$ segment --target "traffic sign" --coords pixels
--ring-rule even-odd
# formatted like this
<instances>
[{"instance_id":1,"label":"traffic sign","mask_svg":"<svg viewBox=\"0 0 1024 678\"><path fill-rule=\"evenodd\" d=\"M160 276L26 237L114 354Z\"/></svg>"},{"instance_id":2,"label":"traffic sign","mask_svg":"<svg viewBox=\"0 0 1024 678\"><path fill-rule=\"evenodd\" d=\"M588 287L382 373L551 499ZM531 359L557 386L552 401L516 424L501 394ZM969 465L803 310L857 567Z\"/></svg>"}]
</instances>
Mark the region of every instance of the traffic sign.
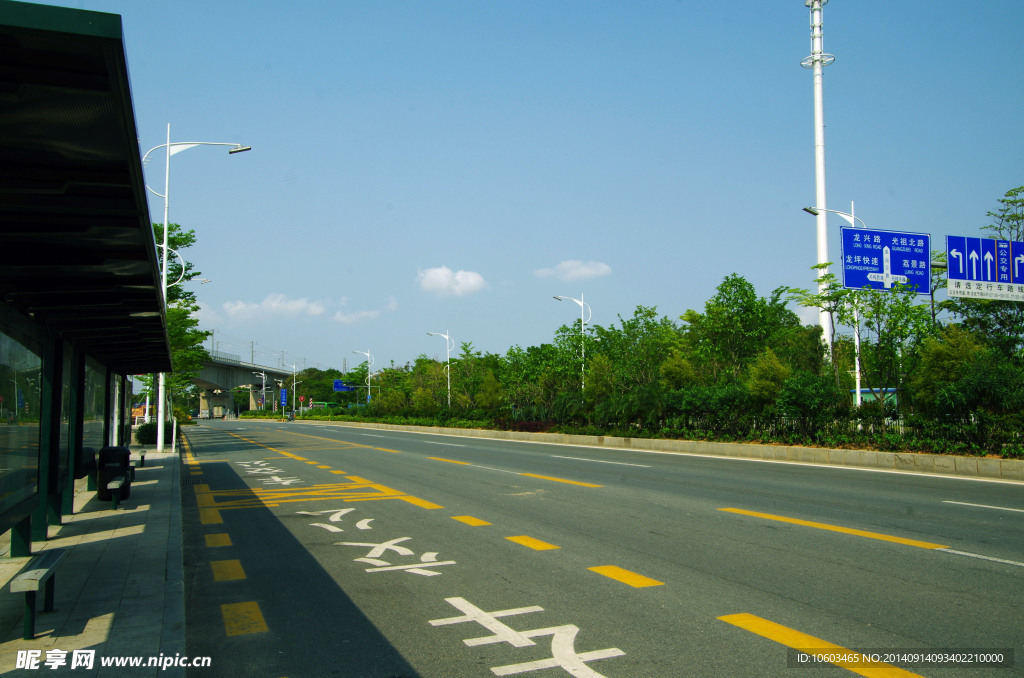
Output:
<instances>
[{"instance_id":1,"label":"traffic sign","mask_svg":"<svg viewBox=\"0 0 1024 678\"><path fill-rule=\"evenodd\" d=\"M1017 301L1024 301L1024 242L962 236L947 236L947 292L948 296Z\"/></svg>"},{"instance_id":2,"label":"traffic sign","mask_svg":"<svg viewBox=\"0 0 1024 678\"><path fill-rule=\"evenodd\" d=\"M283 387L280 391L280 403L282 407L287 407L287 389Z\"/></svg>"},{"instance_id":3,"label":"traffic sign","mask_svg":"<svg viewBox=\"0 0 1024 678\"><path fill-rule=\"evenodd\" d=\"M356 391L355 387L350 386L344 383L343 380L335 379L333 382L333 392L347 392Z\"/></svg>"},{"instance_id":4,"label":"traffic sign","mask_svg":"<svg viewBox=\"0 0 1024 678\"><path fill-rule=\"evenodd\" d=\"M843 227L841 231L844 279L844 287L851 289L891 289L896 282L916 288L918 294L930 293L930 261L931 257L930 234L872 230L863 228Z\"/></svg>"}]
</instances>

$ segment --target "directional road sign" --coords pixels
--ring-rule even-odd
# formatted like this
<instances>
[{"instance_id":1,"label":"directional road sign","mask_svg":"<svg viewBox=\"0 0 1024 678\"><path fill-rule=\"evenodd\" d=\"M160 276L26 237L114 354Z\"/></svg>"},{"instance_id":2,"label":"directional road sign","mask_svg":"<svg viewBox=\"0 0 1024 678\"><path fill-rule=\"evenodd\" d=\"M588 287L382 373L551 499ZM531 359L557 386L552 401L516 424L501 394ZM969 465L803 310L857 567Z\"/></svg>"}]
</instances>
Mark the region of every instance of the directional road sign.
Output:
<instances>
[{"instance_id":1,"label":"directional road sign","mask_svg":"<svg viewBox=\"0 0 1024 678\"><path fill-rule=\"evenodd\" d=\"M948 296L1017 301L1024 301L1024 242L961 236L946 236L947 249L948 283L947 288Z\"/></svg>"},{"instance_id":2,"label":"directional road sign","mask_svg":"<svg viewBox=\"0 0 1024 678\"><path fill-rule=\"evenodd\" d=\"M282 407L287 406L287 389L283 388L280 391L280 403Z\"/></svg>"},{"instance_id":3,"label":"directional road sign","mask_svg":"<svg viewBox=\"0 0 1024 678\"><path fill-rule=\"evenodd\" d=\"M874 289L891 289L896 282L915 287L918 294L928 294L930 290L930 234L884 231L850 227L843 227L841 231L844 279L844 287L854 289L870 287Z\"/></svg>"},{"instance_id":4,"label":"directional road sign","mask_svg":"<svg viewBox=\"0 0 1024 678\"><path fill-rule=\"evenodd\" d=\"M343 380L335 379L333 389L334 392L348 392L355 391L356 388L348 385L343 382Z\"/></svg>"}]
</instances>

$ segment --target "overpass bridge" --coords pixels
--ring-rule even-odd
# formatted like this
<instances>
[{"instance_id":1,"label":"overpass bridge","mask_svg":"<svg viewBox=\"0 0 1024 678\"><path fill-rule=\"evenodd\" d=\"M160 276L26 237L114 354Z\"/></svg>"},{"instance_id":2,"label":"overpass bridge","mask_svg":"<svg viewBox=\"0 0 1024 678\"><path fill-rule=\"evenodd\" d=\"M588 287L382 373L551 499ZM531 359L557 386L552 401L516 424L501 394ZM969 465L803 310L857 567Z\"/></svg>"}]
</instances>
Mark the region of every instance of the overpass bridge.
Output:
<instances>
[{"instance_id":1,"label":"overpass bridge","mask_svg":"<svg viewBox=\"0 0 1024 678\"><path fill-rule=\"evenodd\" d=\"M234 410L233 390L239 386L250 386L250 409L260 408L260 398L263 392L264 380L260 373L266 374L266 406L271 409L273 404L280 402L281 387L291 390L290 384L293 378L293 371L242 361L239 355L220 352L210 352L210 359L203 362L200 371L192 380L199 390L200 400L200 418L218 416Z\"/></svg>"}]
</instances>

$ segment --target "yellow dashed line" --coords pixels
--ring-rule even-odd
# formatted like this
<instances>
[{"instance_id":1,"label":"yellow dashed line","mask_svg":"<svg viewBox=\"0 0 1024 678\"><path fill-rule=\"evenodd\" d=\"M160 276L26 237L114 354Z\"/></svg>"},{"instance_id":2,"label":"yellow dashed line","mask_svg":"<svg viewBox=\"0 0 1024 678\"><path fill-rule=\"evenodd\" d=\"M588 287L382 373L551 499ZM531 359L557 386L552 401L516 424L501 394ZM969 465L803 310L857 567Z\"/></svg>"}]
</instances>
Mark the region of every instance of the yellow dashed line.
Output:
<instances>
[{"instance_id":1,"label":"yellow dashed line","mask_svg":"<svg viewBox=\"0 0 1024 678\"><path fill-rule=\"evenodd\" d=\"M232 636L264 632L269 630L256 601L226 604L222 604L221 608L226 634Z\"/></svg>"},{"instance_id":2,"label":"yellow dashed line","mask_svg":"<svg viewBox=\"0 0 1024 678\"><path fill-rule=\"evenodd\" d=\"M229 533L214 533L212 534L206 534L205 537L206 546L211 548L216 547L220 547L231 546L232 544Z\"/></svg>"},{"instance_id":3,"label":"yellow dashed line","mask_svg":"<svg viewBox=\"0 0 1024 678\"><path fill-rule=\"evenodd\" d=\"M506 537L507 540L511 541L535 550L549 550L558 549L561 547L524 535L519 536L514 536Z\"/></svg>"},{"instance_id":4,"label":"yellow dashed line","mask_svg":"<svg viewBox=\"0 0 1024 678\"><path fill-rule=\"evenodd\" d=\"M225 560L211 561L210 563L214 581L233 581L246 579L246 576L239 560Z\"/></svg>"},{"instance_id":5,"label":"yellow dashed line","mask_svg":"<svg viewBox=\"0 0 1024 678\"><path fill-rule=\"evenodd\" d=\"M615 566L608 565L588 568L589 570L626 584L636 588L663 585L665 583Z\"/></svg>"},{"instance_id":6,"label":"yellow dashed line","mask_svg":"<svg viewBox=\"0 0 1024 678\"><path fill-rule=\"evenodd\" d=\"M518 475L552 481L585 487L598 488L603 487L600 485L588 483L541 475L529 473L519 473Z\"/></svg>"},{"instance_id":7,"label":"yellow dashed line","mask_svg":"<svg viewBox=\"0 0 1024 678\"><path fill-rule=\"evenodd\" d=\"M464 523L471 526L480 526L491 525L491 523L471 516L466 515L464 516L453 516L452 518L457 521Z\"/></svg>"},{"instance_id":8,"label":"yellow dashed line","mask_svg":"<svg viewBox=\"0 0 1024 678\"><path fill-rule=\"evenodd\" d=\"M806 653L835 658L850 657L850 661L841 661L829 662L860 675L871 678L911 678L920 676L883 662L874 661L862 654L781 625L748 613L720 616L718 619L786 646Z\"/></svg>"},{"instance_id":9,"label":"yellow dashed line","mask_svg":"<svg viewBox=\"0 0 1024 678\"><path fill-rule=\"evenodd\" d=\"M804 526L874 539L902 544L927 549L937 549L948 548L948 546L898 537L879 533L814 522L782 516L733 508L721 508L717 510Z\"/></svg>"}]
</instances>

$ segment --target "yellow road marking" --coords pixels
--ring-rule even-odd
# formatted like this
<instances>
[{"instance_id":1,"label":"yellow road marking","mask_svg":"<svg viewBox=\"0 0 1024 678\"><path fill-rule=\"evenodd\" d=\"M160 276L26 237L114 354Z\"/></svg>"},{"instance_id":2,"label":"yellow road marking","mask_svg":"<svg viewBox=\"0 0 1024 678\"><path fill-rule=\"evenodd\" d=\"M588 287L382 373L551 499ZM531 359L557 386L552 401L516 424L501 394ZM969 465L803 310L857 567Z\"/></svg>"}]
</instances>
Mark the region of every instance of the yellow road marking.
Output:
<instances>
[{"instance_id":1,"label":"yellow road marking","mask_svg":"<svg viewBox=\"0 0 1024 678\"><path fill-rule=\"evenodd\" d=\"M437 457L428 457L428 459L433 460L462 465L473 465L468 462L466 462Z\"/></svg>"},{"instance_id":2,"label":"yellow road marking","mask_svg":"<svg viewBox=\"0 0 1024 678\"><path fill-rule=\"evenodd\" d=\"M351 475L346 478L351 482L280 488L247 488L217 491L210 491L207 485L197 485L195 490L197 503L202 520L204 510L218 510L242 508L276 507L284 503L288 503L319 500L339 500L347 502L398 499L422 508L431 509L444 508L439 505L404 493L358 476ZM218 517L214 522L221 522Z\"/></svg>"},{"instance_id":3,"label":"yellow road marking","mask_svg":"<svg viewBox=\"0 0 1024 678\"><path fill-rule=\"evenodd\" d=\"M222 524L223 520L218 510L210 508L200 508L199 511L200 523L204 525Z\"/></svg>"},{"instance_id":4,"label":"yellow road marking","mask_svg":"<svg viewBox=\"0 0 1024 678\"><path fill-rule=\"evenodd\" d=\"M949 548L944 545L898 537L884 534L809 521L770 514L731 508L721 508L717 510L810 527L901 544L927 549L936 549Z\"/></svg>"},{"instance_id":5,"label":"yellow road marking","mask_svg":"<svg viewBox=\"0 0 1024 678\"><path fill-rule=\"evenodd\" d=\"M576 481L529 473L519 473L518 475L564 483L585 487L598 488L603 487L600 485Z\"/></svg>"},{"instance_id":6,"label":"yellow road marking","mask_svg":"<svg viewBox=\"0 0 1024 678\"><path fill-rule=\"evenodd\" d=\"M328 465L318 465L317 468L324 469L329 469L332 468Z\"/></svg>"},{"instance_id":7,"label":"yellow road marking","mask_svg":"<svg viewBox=\"0 0 1024 678\"><path fill-rule=\"evenodd\" d=\"M239 560L219 560L210 562L214 581L230 581L246 579L246 576Z\"/></svg>"},{"instance_id":8,"label":"yellow road marking","mask_svg":"<svg viewBox=\"0 0 1024 678\"><path fill-rule=\"evenodd\" d=\"M227 636L234 636L254 633L265 632L269 630L256 601L245 602L226 604L221 604L221 610Z\"/></svg>"},{"instance_id":9,"label":"yellow road marking","mask_svg":"<svg viewBox=\"0 0 1024 678\"><path fill-rule=\"evenodd\" d=\"M205 534L206 547L220 547L231 546L232 544L229 534L225 533Z\"/></svg>"},{"instance_id":10,"label":"yellow road marking","mask_svg":"<svg viewBox=\"0 0 1024 678\"><path fill-rule=\"evenodd\" d=\"M608 565L588 568L589 570L626 584L636 588L663 585L663 582L632 572L616 566Z\"/></svg>"},{"instance_id":11,"label":"yellow road marking","mask_svg":"<svg viewBox=\"0 0 1024 678\"><path fill-rule=\"evenodd\" d=\"M522 536L514 536L506 537L507 540L511 541L535 550L547 550L558 549L561 547L524 535Z\"/></svg>"},{"instance_id":12,"label":"yellow road marking","mask_svg":"<svg viewBox=\"0 0 1024 678\"><path fill-rule=\"evenodd\" d=\"M453 519L461 522L471 526L480 526L491 525L491 523L471 516L466 515L464 516L452 516Z\"/></svg>"},{"instance_id":13,"label":"yellow road marking","mask_svg":"<svg viewBox=\"0 0 1024 678\"><path fill-rule=\"evenodd\" d=\"M883 662L873 661L867 656L751 614L740 613L718 617L718 619L786 646L810 654L841 657L843 654L854 658L846 663L842 661L829 662L868 678L910 678L918 675Z\"/></svg>"},{"instance_id":14,"label":"yellow road marking","mask_svg":"<svg viewBox=\"0 0 1024 678\"><path fill-rule=\"evenodd\" d=\"M334 474L343 474L347 473L347 472L340 470L332 470L331 473Z\"/></svg>"}]
</instances>

